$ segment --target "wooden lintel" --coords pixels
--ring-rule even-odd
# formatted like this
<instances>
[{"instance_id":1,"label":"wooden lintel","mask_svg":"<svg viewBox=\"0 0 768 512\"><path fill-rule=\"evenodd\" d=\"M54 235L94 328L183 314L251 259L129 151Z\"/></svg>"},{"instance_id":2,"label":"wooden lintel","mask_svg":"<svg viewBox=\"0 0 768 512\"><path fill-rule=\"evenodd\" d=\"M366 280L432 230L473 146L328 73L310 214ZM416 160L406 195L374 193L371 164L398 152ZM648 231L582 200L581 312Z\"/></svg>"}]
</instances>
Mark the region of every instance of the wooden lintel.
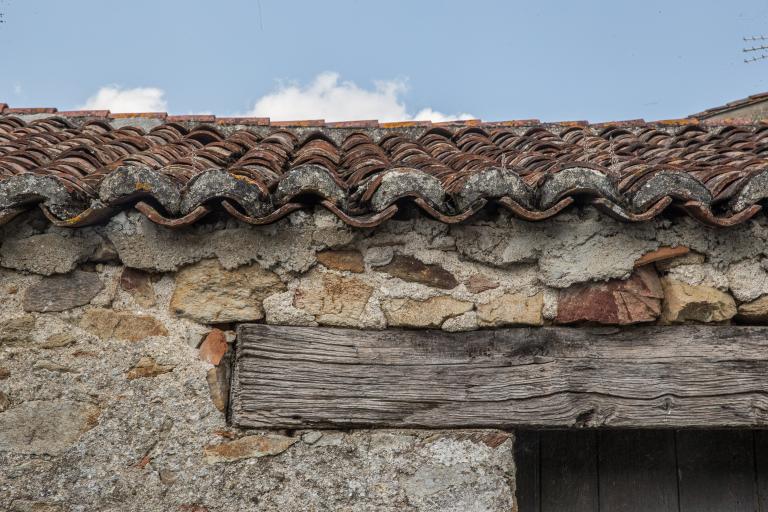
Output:
<instances>
[{"instance_id":1,"label":"wooden lintel","mask_svg":"<svg viewBox=\"0 0 768 512\"><path fill-rule=\"evenodd\" d=\"M326 328L269 326L252 324L239 327L232 391L232 420L237 426L267 428L419 427L568 428L574 427L681 428L768 427L768 327L706 326L658 326L631 328L516 328L458 333L395 330L373 331Z\"/></svg>"}]
</instances>

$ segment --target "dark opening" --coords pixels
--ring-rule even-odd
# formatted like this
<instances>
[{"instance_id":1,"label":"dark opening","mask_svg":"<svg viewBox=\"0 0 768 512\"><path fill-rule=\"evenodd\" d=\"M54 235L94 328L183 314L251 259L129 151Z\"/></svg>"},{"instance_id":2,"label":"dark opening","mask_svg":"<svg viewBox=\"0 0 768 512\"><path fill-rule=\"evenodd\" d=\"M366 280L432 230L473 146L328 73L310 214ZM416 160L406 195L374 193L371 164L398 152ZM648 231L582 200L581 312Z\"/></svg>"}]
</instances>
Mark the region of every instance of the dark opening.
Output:
<instances>
[{"instance_id":1,"label":"dark opening","mask_svg":"<svg viewBox=\"0 0 768 512\"><path fill-rule=\"evenodd\" d=\"M519 431L516 438L517 494L520 512L768 512L768 431L732 430L707 431L699 430L573 430L569 431Z\"/></svg>"}]
</instances>

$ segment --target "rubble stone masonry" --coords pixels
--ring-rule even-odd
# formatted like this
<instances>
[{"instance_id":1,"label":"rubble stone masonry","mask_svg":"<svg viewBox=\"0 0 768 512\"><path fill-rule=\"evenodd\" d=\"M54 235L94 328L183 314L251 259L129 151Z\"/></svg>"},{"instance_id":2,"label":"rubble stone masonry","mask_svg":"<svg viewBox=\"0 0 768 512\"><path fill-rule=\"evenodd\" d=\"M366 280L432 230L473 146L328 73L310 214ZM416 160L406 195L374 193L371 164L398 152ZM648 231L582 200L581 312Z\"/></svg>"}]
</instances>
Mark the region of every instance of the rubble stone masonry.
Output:
<instances>
[{"instance_id":1,"label":"rubble stone masonry","mask_svg":"<svg viewBox=\"0 0 768 512\"><path fill-rule=\"evenodd\" d=\"M452 226L423 218L392 220L375 229L351 229L326 211L299 211L271 226L249 226L227 218L177 230L159 227L137 213L120 213L103 226L75 229L54 228L41 217L28 215L0 228L0 511L215 511L250 510L515 511L514 433L489 430L250 431L233 427L226 420L230 359L238 322L376 329L400 327L458 331L518 326L709 322L768 323L768 225L762 218L725 230L705 227L686 217L635 224L618 223L590 209L575 209L552 220L532 224L503 215Z\"/></svg>"}]
</instances>

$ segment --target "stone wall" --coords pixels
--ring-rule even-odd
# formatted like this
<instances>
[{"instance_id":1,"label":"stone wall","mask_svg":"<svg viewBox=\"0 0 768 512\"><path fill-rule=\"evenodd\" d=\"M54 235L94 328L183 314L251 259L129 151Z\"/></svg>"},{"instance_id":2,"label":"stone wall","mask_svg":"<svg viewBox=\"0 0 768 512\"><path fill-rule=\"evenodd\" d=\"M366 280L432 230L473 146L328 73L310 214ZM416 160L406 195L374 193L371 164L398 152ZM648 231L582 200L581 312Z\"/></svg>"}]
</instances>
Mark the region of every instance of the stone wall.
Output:
<instances>
[{"instance_id":1,"label":"stone wall","mask_svg":"<svg viewBox=\"0 0 768 512\"><path fill-rule=\"evenodd\" d=\"M25 217L1 229L0 253L0 510L209 510L403 510L514 511L513 433L494 431L353 431L259 432L236 429L226 423L227 369L237 322L381 329L391 327L430 328L454 331L511 326L707 322L768 322L767 224L761 220L726 230L708 229L686 218L633 225L617 223L587 208L536 225L502 216L453 227L422 218L391 221L376 230L352 230L322 211L296 213L275 225L255 227L224 219L177 231L159 227L137 213L122 213L105 225L75 230L51 227L42 217Z\"/></svg>"}]
</instances>

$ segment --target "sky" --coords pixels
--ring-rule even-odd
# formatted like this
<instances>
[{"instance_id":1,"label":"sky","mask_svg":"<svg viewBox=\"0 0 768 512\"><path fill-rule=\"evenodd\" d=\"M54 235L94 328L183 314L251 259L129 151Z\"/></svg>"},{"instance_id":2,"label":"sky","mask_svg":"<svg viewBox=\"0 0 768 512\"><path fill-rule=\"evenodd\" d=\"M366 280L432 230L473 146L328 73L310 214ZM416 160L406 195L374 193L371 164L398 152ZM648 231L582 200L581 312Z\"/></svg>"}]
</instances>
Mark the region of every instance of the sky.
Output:
<instances>
[{"instance_id":1,"label":"sky","mask_svg":"<svg viewBox=\"0 0 768 512\"><path fill-rule=\"evenodd\" d=\"M405 0L368 1L356 0L299 1L295 0L122 0L0 0L0 101L19 107L55 106L61 110L92 108L119 111L167 111L174 114L213 113L220 116L251 115L281 120L309 119L344 120L367 119L391 120L477 118L489 121L519 119L608 121L641 118L649 120L681 117L768 89L768 59L744 64L744 37L768 33L768 1L708 0L579 1Z\"/></svg>"}]
</instances>

